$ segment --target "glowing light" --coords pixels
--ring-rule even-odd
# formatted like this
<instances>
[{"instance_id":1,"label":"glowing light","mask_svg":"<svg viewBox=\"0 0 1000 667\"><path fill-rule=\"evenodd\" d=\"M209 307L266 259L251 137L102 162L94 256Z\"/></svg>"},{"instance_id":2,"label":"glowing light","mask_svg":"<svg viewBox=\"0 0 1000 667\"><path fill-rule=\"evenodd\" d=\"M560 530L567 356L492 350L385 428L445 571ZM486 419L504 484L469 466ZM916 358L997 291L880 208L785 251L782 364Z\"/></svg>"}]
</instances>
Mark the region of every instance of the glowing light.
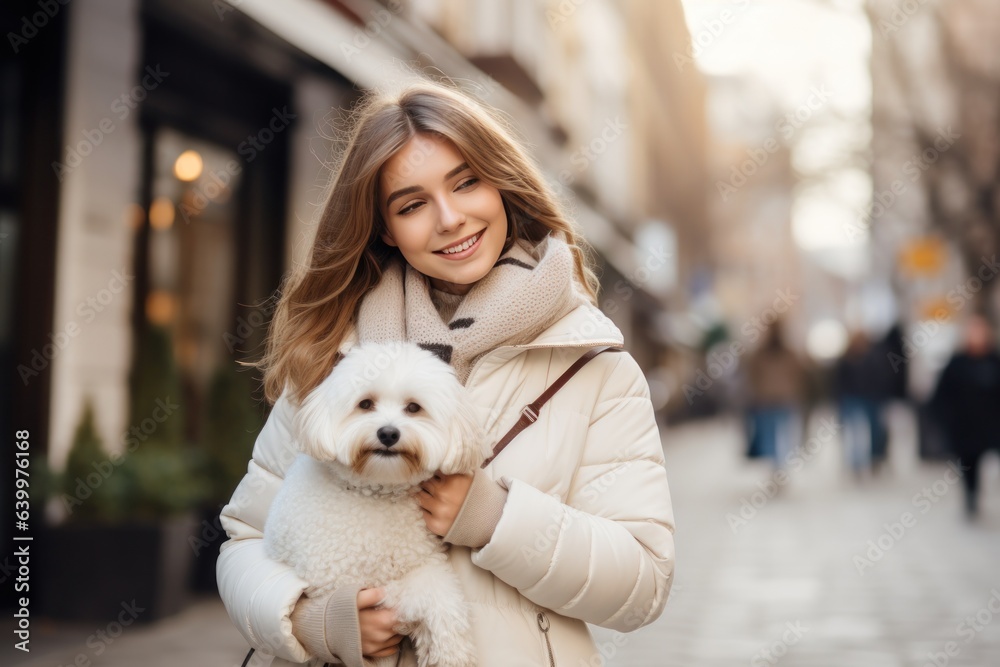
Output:
<instances>
[{"instance_id":1,"label":"glowing light","mask_svg":"<svg viewBox=\"0 0 1000 667\"><path fill-rule=\"evenodd\" d=\"M841 322L831 319L819 321L811 327L807 335L806 346L807 351L814 359L826 361L839 357L847 347L848 337L847 330Z\"/></svg>"},{"instance_id":2,"label":"glowing light","mask_svg":"<svg viewBox=\"0 0 1000 667\"><path fill-rule=\"evenodd\" d=\"M156 290L149 293L147 297L145 305L146 317L151 323L162 326L170 324L175 317L177 310L177 301L174 294L165 290Z\"/></svg>"},{"instance_id":3,"label":"glowing light","mask_svg":"<svg viewBox=\"0 0 1000 667\"><path fill-rule=\"evenodd\" d=\"M174 166L174 174L179 180L187 182L193 181L199 177L203 170L203 162L202 158L198 152L193 150L186 150L176 160Z\"/></svg>"},{"instance_id":4,"label":"glowing light","mask_svg":"<svg viewBox=\"0 0 1000 667\"><path fill-rule=\"evenodd\" d=\"M167 197L162 196L157 198L151 203L149 218L151 227L160 230L165 230L170 228L174 222L175 214L175 208L171 199Z\"/></svg>"}]
</instances>

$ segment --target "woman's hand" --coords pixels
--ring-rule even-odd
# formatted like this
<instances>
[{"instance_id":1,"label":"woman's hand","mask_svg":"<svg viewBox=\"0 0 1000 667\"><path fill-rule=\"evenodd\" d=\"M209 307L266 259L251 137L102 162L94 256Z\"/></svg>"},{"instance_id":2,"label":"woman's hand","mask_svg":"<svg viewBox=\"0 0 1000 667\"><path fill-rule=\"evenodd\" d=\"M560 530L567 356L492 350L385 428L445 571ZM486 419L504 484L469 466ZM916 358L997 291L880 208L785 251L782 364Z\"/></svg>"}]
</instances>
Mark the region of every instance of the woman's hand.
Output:
<instances>
[{"instance_id":1,"label":"woman's hand","mask_svg":"<svg viewBox=\"0 0 1000 667\"><path fill-rule=\"evenodd\" d=\"M375 606L386 596L384 590L380 588L361 589L357 596L358 615L361 639L361 652L364 657L375 658L393 655L399 651L399 643L403 640L403 635L396 633L394 629L398 625L395 609L388 607Z\"/></svg>"},{"instance_id":2,"label":"woman's hand","mask_svg":"<svg viewBox=\"0 0 1000 667\"><path fill-rule=\"evenodd\" d=\"M433 533L443 537L451 528L457 515L467 496L473 480L473 474L461 474L447 475L439 472L421 484L421 490L415 494L419 504L424 509L424 520L429 530Z\"/></svg>"}]
</instances>

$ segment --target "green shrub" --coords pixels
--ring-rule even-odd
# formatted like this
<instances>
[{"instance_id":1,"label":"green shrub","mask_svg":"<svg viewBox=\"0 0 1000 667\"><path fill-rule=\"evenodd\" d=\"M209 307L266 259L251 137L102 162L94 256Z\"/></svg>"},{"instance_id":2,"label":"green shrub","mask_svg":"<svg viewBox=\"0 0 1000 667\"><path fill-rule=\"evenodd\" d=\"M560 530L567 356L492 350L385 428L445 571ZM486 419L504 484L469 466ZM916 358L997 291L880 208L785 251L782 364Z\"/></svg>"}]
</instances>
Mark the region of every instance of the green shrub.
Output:
<instances>
[{"instance_id":1,"label":"green shrub","mask_svg":"<svg viewBox=\"0 0 1000 667\"><path fill-rule=\"evenodd\" d=\"M82 416L76 429L65 467L60 477L61 499L72 520L87 520L102 519L115 514L117 500L114 493L116 481L111 481L115 474L105 475L101 472L107 469L104 463L110 460L96 429L93 405L90 399L86 399Z\"/></svg>"},{"instance_id":2,"label":"green shrub","mask_svg":"<svg viewBox=\"0 0 1000 667\"><path fill-rule=\"evenodd\" d=\"M205 434L202 447L206 458L206 471L210 486L209 502L216 506L228 502L235 488L246 473L254 444L263 422L261 410L252 398L252 386L247 374L239 371L235 364L224 362L214 374L208 395Z\"/></svg>"}]
</instances>

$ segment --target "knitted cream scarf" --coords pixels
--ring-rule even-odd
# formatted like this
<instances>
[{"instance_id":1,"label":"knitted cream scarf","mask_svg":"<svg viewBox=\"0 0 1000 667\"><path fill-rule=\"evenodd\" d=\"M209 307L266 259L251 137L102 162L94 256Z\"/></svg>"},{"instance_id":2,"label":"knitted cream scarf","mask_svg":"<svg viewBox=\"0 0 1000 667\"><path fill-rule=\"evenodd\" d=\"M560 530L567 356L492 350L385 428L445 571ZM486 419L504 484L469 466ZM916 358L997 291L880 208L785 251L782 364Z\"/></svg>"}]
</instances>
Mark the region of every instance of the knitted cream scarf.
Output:
<instances>
[{"instance_id":1,"label":"knitted cream scarf","mask_svg":"<svg viewBox=\"0 0 1000 667\"><path fill-rule=\"evenodd\" d=\"M405 262L394 261L385 271L379 284L366 294L359 308L356 328L360 342L411 341L431 351L453 366L460 381L464 385L474 362L484 353L499 346L528 343L557 320L586 301L575 280L572 254L564 240L551 233L534 248L526 241L520 240L501 256L487 275L478 281L462 299L449 322L444 320L432 301L429 279Z\"/></svg>"}]
</instances>

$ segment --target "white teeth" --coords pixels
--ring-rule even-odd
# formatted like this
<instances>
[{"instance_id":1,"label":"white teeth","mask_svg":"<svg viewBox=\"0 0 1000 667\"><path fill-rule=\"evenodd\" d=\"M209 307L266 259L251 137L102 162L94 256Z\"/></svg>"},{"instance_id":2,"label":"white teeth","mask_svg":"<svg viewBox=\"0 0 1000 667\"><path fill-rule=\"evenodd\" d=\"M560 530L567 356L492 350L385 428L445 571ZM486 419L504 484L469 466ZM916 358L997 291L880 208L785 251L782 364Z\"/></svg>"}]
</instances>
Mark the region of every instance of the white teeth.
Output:
<instances>
[{"instance_id":1,"label":"white teeth","mask_svg":"<svg viewBox=\"0 0 1000 667\"><path fill-rule=\"evenodd\" d=\"M450 248L442 251L442 253L447 254L453 254L464 250L470 247L475 244L481 235L481 232L475 236L462 244L453 248Z\"/></svg>"}]
</instances>

